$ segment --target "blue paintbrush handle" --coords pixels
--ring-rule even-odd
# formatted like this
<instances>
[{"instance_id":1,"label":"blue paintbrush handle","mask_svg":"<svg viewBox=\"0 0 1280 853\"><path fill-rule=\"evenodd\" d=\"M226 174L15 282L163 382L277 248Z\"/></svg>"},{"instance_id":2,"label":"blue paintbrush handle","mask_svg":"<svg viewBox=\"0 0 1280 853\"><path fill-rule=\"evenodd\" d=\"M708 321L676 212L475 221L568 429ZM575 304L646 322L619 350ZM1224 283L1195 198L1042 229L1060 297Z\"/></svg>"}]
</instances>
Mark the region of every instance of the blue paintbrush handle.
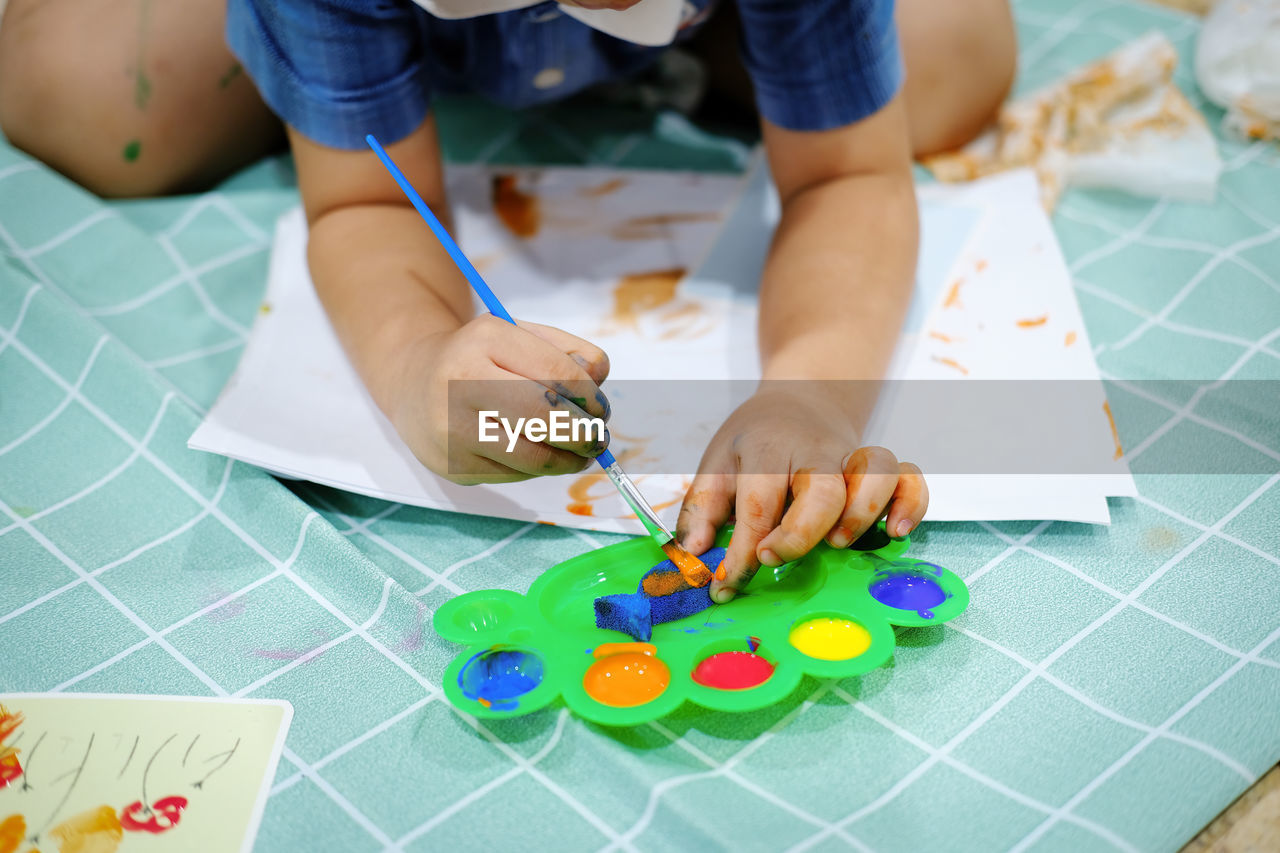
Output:
<instances>
[{"instance_id":1,"label":"blue paintbrush handle","mask_svg":"<svg viewBox=\"0 0 1280 853\"><path fill-rule=\"evenodd\" d=\"M373 135L366 135L367 142L438 239L464 276L492 314L514 325L516 323L448 232Z\"/></svg>"},{"instance_id":2,"label":"blue paintbrush handle","mask_svg":"<svg viewBox=\"0 0 1280 853\"><path fill-rule=\"evenodd\" d=\"M515 325L513 319L451 236L374 136L370 134L365 137L367 142L443 246L452 259L492 314ZM595 460L606 470L617 461L607 448Z\"/></svg>"}]
</instances>

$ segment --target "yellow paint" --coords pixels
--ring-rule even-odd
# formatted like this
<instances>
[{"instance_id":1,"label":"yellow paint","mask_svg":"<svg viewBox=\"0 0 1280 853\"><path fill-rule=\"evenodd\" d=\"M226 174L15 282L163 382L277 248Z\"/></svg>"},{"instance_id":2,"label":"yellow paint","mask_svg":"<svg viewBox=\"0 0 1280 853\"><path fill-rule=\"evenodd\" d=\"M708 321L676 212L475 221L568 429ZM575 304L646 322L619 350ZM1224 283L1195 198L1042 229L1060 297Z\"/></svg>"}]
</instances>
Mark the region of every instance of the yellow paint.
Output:
<instances>
[{"instance_id":1,"label":"yellow paint","mask_svg":"<svg viewBox=\"0 0 1280 853\"><path fill-rule=\"evenodd\" d=\"M124 832L114 809L104 805L81 813L70 818L51 829L49 833L59 844L60 853L114 853L120 845Z\"/></svg>"},{"instance_id":2,"label":"yellow paint","mask_svg":"<svg viewBox=\"0 0 1280 853\"><path fill-rule=\"evenodd\" d=\"M26 834L26 826L24 817L20 814L14 814L0 821L0 853L14 853L22 842Z\"/></svg>"},{"instance_id":3,"label":"yellow paint","mask_svg":"<svg viewBox=\"0 0 1280 853\"><path fill-rule=\"evenodd\" d=\"M789 635L790 644L809 657L825 660L847 660L863 654L871 644L870 634L864 627L850 620L828 617L819 617L808 620L793 627Z\"/></svg>"}]
</instances>

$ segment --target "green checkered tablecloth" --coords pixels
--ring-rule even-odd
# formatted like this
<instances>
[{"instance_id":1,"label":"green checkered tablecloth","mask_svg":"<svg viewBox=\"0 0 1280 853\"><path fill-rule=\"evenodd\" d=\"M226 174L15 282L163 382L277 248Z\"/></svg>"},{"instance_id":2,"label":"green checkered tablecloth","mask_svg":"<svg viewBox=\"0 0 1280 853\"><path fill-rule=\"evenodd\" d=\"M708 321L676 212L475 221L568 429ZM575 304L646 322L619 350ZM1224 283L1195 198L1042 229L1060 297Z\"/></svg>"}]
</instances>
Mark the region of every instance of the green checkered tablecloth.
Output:
<instances>
[{"instance_id":1,"label":"green checkered tablecloth","mask_svg":"<svg viewBox=\"0 0 1280 853\"><path fill-rule=\"evenodd\" d=\"M617 537L405 507L302 484L284 485L251 467L186 449L185 442L235 366L262 296L273 219L297 200L287 160L269 160L203 196L104 204L17 151L0 145L0 691L76 691L270 697L292 701L297 713L266 810L257 850L599 849L1170 850L1191 836L1280 756L1280 475L1139 476L1140 499L1113 501L1112 528L1057 523L925 525L915 551L965 576L974 593L970 611L949 626L901 632L894 662L859 679L805 683L786 703L736 716L687 707L655 723L617 731L583 723L561 708L482 725L441 700L440 675L457 649L433 636L430 616L459 592L503 585L523 592L543 569ZM1102 371L1115 378L1275 379L1280 376L1280 148L1222 141L1225 169L1218 202L1210 207L1097 192L1068 192L1055 218ZM698 132L677 118L571 106L512 115L465 99L442 106L439 120L450 157L460 161L741 169L747 152L739 142ZM1154 27L1167 33L1184 56L1177 80L1214 123L1220 114L1198 98L1187 70L1197 22L1153 5L1030 0L1016 4L1027 89ZM1127 382L1113 389L1111 405L1130 456L1157 460L1222 449L1258 453L1257 471L1275 470L1280 445L1215 421L1214 388L1172 400Z\"/></svg>"}]
</instances>

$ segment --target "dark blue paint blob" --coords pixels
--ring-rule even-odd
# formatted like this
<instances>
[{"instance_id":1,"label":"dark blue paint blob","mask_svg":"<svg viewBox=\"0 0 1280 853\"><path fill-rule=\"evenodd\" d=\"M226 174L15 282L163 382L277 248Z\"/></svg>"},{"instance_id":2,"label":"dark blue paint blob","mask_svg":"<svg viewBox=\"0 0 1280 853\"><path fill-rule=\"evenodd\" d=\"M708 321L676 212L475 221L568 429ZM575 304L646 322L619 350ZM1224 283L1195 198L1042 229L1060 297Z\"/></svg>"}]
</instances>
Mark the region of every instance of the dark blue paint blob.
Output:
<instances>
[{"instance_id":1,"label":"dark blue paint blob","mask_svg":"<svg viewBox=\"0 0 1280 853\"><path fill-rule=\"evenodd\" d=\"M531 691L541 683L544 673L543 662L536 653L498 646L477 653L459 670L458 685L466 697L498 710L509 710L518 707L517 698Z\"/></svg>"},{"instance_id":2,"label":"dark blue paint blob","mask_svg":"<svg viewBox=\"0 0 1280 853\"><path fill-rule=\"evenodd\" d=\"M870 593L878 602L896 609L915 611L922 619L931 619L935 616L930 610L950 597L930 574L940 578L942 569L932 564L922 562L905 569L883 570L875 574L875 581L870 588Z\"/></svg>"}]
</instances>

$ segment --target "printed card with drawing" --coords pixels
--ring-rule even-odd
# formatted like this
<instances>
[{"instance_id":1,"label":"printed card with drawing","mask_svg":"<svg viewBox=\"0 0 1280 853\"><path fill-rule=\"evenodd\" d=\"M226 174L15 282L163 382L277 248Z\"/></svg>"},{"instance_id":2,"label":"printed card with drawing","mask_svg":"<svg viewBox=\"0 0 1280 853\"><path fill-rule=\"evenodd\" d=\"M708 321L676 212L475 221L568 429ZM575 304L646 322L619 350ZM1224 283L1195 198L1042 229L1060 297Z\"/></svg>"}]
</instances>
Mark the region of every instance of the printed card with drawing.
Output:
<instances>
[{"instance_id":1,"label":"printed card with drawing","mask_svg":"<svg viewBox=\"0 0 1280 853\"><path fill-rule=\"evenodd\" d=\"M293 713L287 702L149 696L0 694L0 852L125 853L132 851L246 851L251 848Z\"/></svg>"}]
</instances>

